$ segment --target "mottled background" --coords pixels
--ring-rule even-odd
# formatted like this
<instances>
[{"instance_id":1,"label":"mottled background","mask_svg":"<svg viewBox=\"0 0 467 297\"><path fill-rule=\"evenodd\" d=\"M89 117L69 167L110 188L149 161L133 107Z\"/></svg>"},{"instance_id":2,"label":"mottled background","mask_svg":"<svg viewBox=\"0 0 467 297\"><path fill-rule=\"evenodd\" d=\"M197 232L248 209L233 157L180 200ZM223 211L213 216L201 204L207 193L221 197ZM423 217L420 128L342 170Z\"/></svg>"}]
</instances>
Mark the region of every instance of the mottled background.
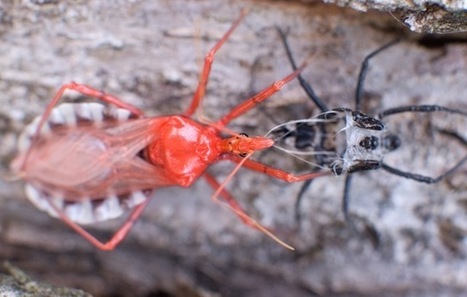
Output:
<instances>
[{"instance_id":1,"label":"mottled background","mask_svg":"<svg viewBox=\"0 0 467 297\"><path fill-rule=\"evenodd\" d=\"M0 181L0 258L10 261L38 280L55 285L81 288L97 296L458 296L467 289L467 164L457 174L436 185L424 185L379 171L356 174L350 194L353 226L344 224L341 208L343 178L324 177L314 181L303 202L302 223L298 228L294 220L293 205L301 184L288 185L256 173L241 169L228 188L250 214L296 248L295 252L286 250L262 234L245 226L227 209L211 201L212 190L202 179L190 189L172 188L160 189L127 239L113 252L99 252L61 222L34 208L24 197L22 182ZM314 53L312 61L302 74L330 107L353 107L354 89L361 61L369 52L398 37L405 40L372 60L365 90L365 111L374 114L386 108L409 104L437 104L467 109L467 35L427 35L412 33L386 12L371 11L365 12L309 1L101 1L3 1L0 5L0 174L7 177L9 163L15 154L15 141L22 128L35 116L41 113L60 85L71 80L89 84L116 95L154 115L179 113L187 107L196 86L204 55L237 17L242 7L249 7L250 13L216 57L202 112L211 119L217 119L235 105L291 71L275 27L290 28L290 44L299 62ZM465 156L467 149L434 133L431 123L455 129L467 139L465 118L444 116L406 117L390 123L404 136L405 146L387 157L388 164L423 174L435 175ZM305 117L319 112L304 94L297 82L293 81L264 105L232 123L229 128L253 135L263 135L278 122ZM307 170L306 166L286 155L256 154L261 161L294 172ZM107 239L123 220L117 220L90 227L90 231ZM228 164L217 164L209 170L222 181L233 167ZM453 10L462 9L462 1L451 1Z\"/></svg>"}]
</instances>

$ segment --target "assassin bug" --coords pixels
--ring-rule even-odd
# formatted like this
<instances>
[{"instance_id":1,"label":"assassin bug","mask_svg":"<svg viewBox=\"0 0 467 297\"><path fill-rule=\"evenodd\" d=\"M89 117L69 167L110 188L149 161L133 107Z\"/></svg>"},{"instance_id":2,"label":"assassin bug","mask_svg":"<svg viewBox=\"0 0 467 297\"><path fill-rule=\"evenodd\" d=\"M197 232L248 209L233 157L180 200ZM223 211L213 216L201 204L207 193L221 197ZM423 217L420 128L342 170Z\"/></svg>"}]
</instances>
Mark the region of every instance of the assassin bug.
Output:
<instances>
[{"instance_id":1,"label":"assassin bug","mask_svg":"<svg viewBox=\"0 0 467 297\"><path fill-rule=\"evenodd\" d=\"M436 183L459 169L467 160L467 155L443 173L436 177L427 176L398 169L386 164L383 159L385 155L397 149L401 144L401 139L397 134L390 131L383 120L390 116L403 113L425 113L444 112L467 117L467 111L459 110L436 105L416 105L396 107L382 111L375 118L360 111L363 92L363 87L370 59L400 41L395 40L370 53L362 63L355 92L355 105L353 109L345 108L338 108L330 110L320 97L316 95L311 85L299 74L298 79L305 92L322 113L309 119L293 121L279 125L269 132L278 137L275 147L290 153L314 166L316 172L323 171L330 171L337 175L346 175L345 182L342 207L345 219L349 220L349 191L352 177L351 173L377 169L382 169L390 173L419 182L431 184ZM296 220L300 222L300 203L312 180L308 179L304 184L299 192L295 205ZM278 28L279 34L285 47L288 58L293 69L298 69L287 41L286 33ZM449 136L465 144L466 140L454 132L438 129L439 132ZM313 158L310 162L304 158L308 156ZM286 143L289 139L293 139L292 143Z\"/></svg>"},{"instance_id":2,"label":"assassin bug","mask_svg":"<svg viewBox=\"0 0 467 297\"><path fill-rule=\"evenodd\" d=\"M245 10L206 56L202 72L191 104L183 114L157 117L146 117L141 110L113 96L88 86L72 82L62 86L42 115L26 128L19 142L19 156L11 163L12 170L26 181L26 195L37 207L62 220L92 244L102 250L112 250L124 239L149 202L155 188L167 186L189 187L202 175L216 191L213 200L219 195L244 223L260 230L286 247L291 248L247 215L238 203L224 188L226 183L241 166L245 167L288 182L302 181L322 175L318 173L305 174L298 176L248 159L255 151L271 147L273 140L258 136L252 137L231 132L225 128L228 123L265 100L298 75L305 65L238 105L215 123L202 123L191 118L202 102L215 54L226 41L245 15ZM107 243L101 242L80 226L118 217L126 210L133 208L132 213ZM223 184L219 184L214 177L205 172L208 166L222 160L228 160L238 164ZM108 103L109 107L96 103L62 104L55 107L67 89ZM226 139L221 133L231 134Z\"/></svg>"}]
</instances>

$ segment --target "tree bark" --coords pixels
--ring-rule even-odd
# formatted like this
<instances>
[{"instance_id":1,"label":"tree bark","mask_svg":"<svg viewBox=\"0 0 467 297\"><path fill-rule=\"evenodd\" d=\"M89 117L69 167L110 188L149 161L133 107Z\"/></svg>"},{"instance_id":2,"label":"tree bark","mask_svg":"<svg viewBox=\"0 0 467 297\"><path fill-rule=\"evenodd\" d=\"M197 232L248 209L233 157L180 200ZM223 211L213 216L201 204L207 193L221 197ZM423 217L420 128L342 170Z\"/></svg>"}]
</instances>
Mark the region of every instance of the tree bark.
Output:
<instances>
[{"instance_id":1,"label":"tree bark","mask_svg":"<svg viewBox=\"0 0 467 297\"><path fill-rule=\"evenodd\" d=\"M242 224L232 212L209 199L214 191L202 180L190 189L159 188L150 205L129 235L114 252L98 251L61 222L36 209L25 198L22 182L0 181L0 258L9 260L34 278L58 286L76 287L97 296L279 296L456 296L467 289L466 234L466 164L457 173L435 185L425 185L378 170L354 175L350 207L352 223L345 223L340 209L344 178L325 177L314 180L302 203L300 227L294 222L294 203L301 184L285 184L257 173L241 170L227 187L248 213L294 247L295 251L286 250L261 233ZM432 36L412 33L385 12L361 12L326 4L282 1L84 1L49 1L6 1L0 4L0 91L1 175L10 175L8 165L15 155L16 138L27 123L43 111L61 84L71 81L92 85L141 108L151 115L178 114L187 108L197 84L203 57L239 15L242 7L249 7L249 14L216 56L202 109L204 116L215 121L234 106L292 71L275 26L289 31L289 43L298 62L312 57L303 75L329 107L353 107L355 87L361 63L366 55L389 41L403 37L403 41L372 59L365 87L363 111L373 115L387 108L413 104L437 104L466 110L467 52L466 35ZM428 118L410 117L394 124L397 132L407 136L401 149L387 156L387 164L426 175L435 175L467 154L467 149L455 141L444 143L430 133L439 125L454 129L467 140L466 118L449 116ZM305 95L297 82L293 81L259 108L233 122L228 128L251 135L263 135L277 123L318 114L318 110ZM306 165L278 151L256 155L262 162L293 172L310 170ZM106 239L123 223L121 219L89 227L90 232ZM209 169L221 182L233 168L222 162Z\"/></svg>"}]
</instances>

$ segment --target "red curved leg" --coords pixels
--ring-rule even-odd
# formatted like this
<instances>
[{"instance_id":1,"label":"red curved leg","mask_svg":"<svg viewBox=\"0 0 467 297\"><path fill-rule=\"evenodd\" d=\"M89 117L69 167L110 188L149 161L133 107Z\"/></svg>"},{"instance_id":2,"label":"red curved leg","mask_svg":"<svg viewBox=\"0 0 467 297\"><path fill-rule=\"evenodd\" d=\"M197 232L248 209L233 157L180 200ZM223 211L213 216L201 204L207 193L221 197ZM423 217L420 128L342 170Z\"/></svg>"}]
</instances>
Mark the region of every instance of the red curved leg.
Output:
<instances>
[{"instance_id":1,"label":"red curved leg","mask_svg":"<svg viewBox=\"0 0 467 297\"><path fill-rule=\"evenodd\" d=\"M223 187L223 185L219 184L216 179L205 172L204 176L207 181L216 192L220 189L219 193L226 202L232 211L248 226L259 230L283 246L291 250L295 249L280 239L275 235L268 229L257 222L246 214L246 213L243 209L233 197ZM212 198L217 202L217 196L215 193Z\"/></svg>"},{"instance_id":2,"label":"red curved leg","mask_svg":"<svg viewBox=\"0 0 467 297\"><path fill-rule=\"evenodd\" d=\"M232 109L230 112L215 123L215 127L223 127L231 121L237 117L245 113L277 92L287 83L299 75L306 65L307 64L302 64L297 70L280 80L275 82L271 85L252 97L246 100Z\"/></svg>"},{"instance_id":3,"label":"red curved leg","mask_svg":"<svg viewBox=\"0 0 467 297\"><path fill-rule=\"evenodd\" d=\"M203 100L211 69L212 64L216 53L221 47L228 39L232 33L240 23L247 13L245 9L239 17L233 24L230 28L218 42L214 46L205 57L205 60L203 68L198 84L197 89L195 93L191 103L189 107L183 115L190 117L196 110L202 101Z\"/></svg>"},{"instance_id":4,"label":"red curved leg","mask_svg":"<svg viewBox=\"0 0 467 297\"><path fill-rule=\"evenodd\" d=\"M148 198L146 201L139 205L135 207L129 216L123 224L119 228L114 234L111 239L104 243L98 239L76 223L72 221L61 211L56 208L53 204L49 202L52 207L58 212L59 218L63 221L75 231L93 245L99 249L105 251L109 251L115 249L115 247L119 245L122 240L125 239L131 229L146 207L150 201Z\"/></svg>"},{"instance_id":5,"label":"red curved leg","mask_svg":"<svg viewBox=\"0 0 467 297\"><path fill-rule=\"evenodd\" d=\"M237 156L228 154L222 154L219 159L222 160L229 160L237 164L243 162L242 166L247 168L273 177L279 179L283 180L289 183L308 180L318 177L322 176L331 175L332 173L328 171L319 172L315 172L299 175L295 175L291 173L272 167L266 165L262 163L249 159L245 160Z\"/></svg>"},{"instance_id":6,"label":"red curved leg","mask_svg":"<svg viewBox=\"0 0 467 297\"><path fill-rule=\"evenodd\" d=\"M244 210L240 205L227 190L223 189L222 189L220 193L221 196L234 211L241 220L247 225L251 227L256 228L256 224L252 223L252 219L248 216ZM206 172L203 176L211 187L216 190L220 187L221 187L220 183L211 175L207 173Z\"/></svg>"}]
</instances>

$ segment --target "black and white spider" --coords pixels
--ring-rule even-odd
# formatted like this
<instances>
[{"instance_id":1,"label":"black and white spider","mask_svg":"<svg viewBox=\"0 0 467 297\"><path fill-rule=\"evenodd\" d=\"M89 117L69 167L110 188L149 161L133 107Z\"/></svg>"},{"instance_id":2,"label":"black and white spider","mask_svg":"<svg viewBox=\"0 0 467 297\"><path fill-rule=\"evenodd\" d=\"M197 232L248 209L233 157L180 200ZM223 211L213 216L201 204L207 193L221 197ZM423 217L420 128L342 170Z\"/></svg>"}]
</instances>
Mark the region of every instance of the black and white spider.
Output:
<instances>
[{"instance_id":1,"label":"black and white spider","mask_svg":"<svg viewBox=\"0 0 467 297\"><path fill-rule=\"evenodd\" d=\"M411 105L392 108L382 111L375 117L370 116L361 111L361 107L364 81L367 73L370 59L396 43L398 39L385 45L366 56L361 66L355 93L355 104L353 108L341 108L329 109L325 103L316 95L310 84L305 81L302 76L298 76L299 82L306 93L322 113L309 119L297 120L278 125L267 134L273 135L277 144L276 148L283 150L310 164L313 171L330 170L336 175L346 175L342 206L345 219L349 219L349 193L352 177L351 173L377 169L382 169L392 174L424 183L432 184L440 181L460 168L467 160L467 155L438 176L434 177L401 170L391 166L384 162L384 157L389 153L398 149L402 144L401 138L386 125L386 118L396 114L409 113L427 113L444 112L448 114L456 114L467 119L467 111L435 105ZM303 185L297 197L295 208L296 219L300 222L300 203L312 180L308 180ZM456 132L439 128L438 131L454 139L467 147L467 140ZM278 29L289 59L293 69L297 68L290 49L286 39L286 33Z\"/></svg>"}]
</instances>

